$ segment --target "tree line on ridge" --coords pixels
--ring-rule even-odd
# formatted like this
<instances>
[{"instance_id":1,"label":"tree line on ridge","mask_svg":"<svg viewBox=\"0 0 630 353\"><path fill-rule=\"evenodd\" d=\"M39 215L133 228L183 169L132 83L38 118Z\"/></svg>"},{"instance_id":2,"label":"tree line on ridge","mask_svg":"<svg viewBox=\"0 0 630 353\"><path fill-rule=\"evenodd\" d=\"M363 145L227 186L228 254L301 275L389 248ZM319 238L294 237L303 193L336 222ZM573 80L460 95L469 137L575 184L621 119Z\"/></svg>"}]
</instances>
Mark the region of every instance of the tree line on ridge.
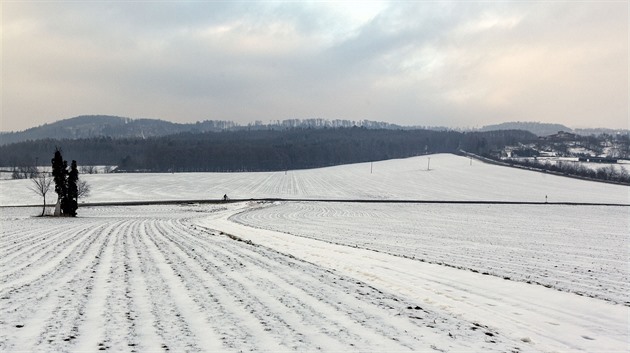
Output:
<instances>
[{"instance_id":1,"label":"tree line on ridge","mask_svg":"<svg viewBox=\"0 0 630 353\"><path fill-rule=\"evenodd\" d=\"M112 139L104 137L60 140L48 139L29 141L0 146L0 166L6 167L35 165L38 161L45 161L48 154L58 146L62 146L64 153L85 165L117 165L117 171L180 172L198 172L271 171L312 168L352 163L401 158L433 153L453 153L462 150L482 155L498 150L504 146L520 142L524 143L537 139L534 134L519 130L509 130L485 132L460 132L456 131L372 129L352 127L348 128L325 128L321 129L299 128L285 130L233 131L194 133L183 133L161 137Z\"/></svg>"}]
</instances>

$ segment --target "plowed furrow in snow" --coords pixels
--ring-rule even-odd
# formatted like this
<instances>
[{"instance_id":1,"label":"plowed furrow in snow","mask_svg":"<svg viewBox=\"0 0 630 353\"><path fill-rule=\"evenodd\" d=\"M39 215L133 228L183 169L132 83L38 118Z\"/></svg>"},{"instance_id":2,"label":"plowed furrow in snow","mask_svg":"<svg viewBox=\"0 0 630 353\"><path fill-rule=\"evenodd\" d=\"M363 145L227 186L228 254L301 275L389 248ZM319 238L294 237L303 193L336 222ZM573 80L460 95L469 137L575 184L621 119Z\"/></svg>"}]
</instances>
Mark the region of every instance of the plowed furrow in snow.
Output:
<instances>
[{"instance_id":1,"label":"plowed furrow in snow","mask_svg":"<svg viewBox=\"0 0 630 353\"><path fill-rule=\"evenodd\" d=\"M365 303L359 301L352 295L356 286L353 281L351 288L344 288L344 280L324 271L317 276L313 276L311 266L267 250L224 239L218 239L222 246L218 250L228 263L239 262L230 277L240 279L241 283L250 285L250 289L263 290L271 297L294 312L304 323L317 327L329 335L334 333L345 347L377 347L376 343L371 341L371 337L386 335L386 331L394 331L398 329L383 323L382 317L370 317L358 308ZM340 312L345 312L345 316L335 315Z\"/></svg>"},{"instance_id":2,"label":"plowed furrow in snow","mask_svg":"<svg viewBox=\"0 0 630 353\"><path fill-rule=\"evenodd\" d=\"M141 231L144 231L144 222L135 222L132 230L127 236L126 260L129 265L129 269L126 274L125 284L127 288L126 294L130 299L130 308L127 316L131 322L131 329L128 346L139 352L156 352L164 349L162 346L163 338L156 333L156 322L159 318L154 314L155 306L151 299L150 287L147 284L146 273L142 264L140 255L140 247L144 246L139 242Z\"/></svg>"},{"instance_id":3,"label":"plowed furrow in snow","mask_svg":"<svg viewBox=\"0 0 630 353\"><path fill-rule=\"evenodd\" d=\"M304 282L311 282L317 279L319 285L323 285L319 279L312 276L297 264L278 263L277 254L270 253L260 254L255 251L243 251L243 247L249 248L247 244L235 242L224 237L214 238L214 243L209 251L213 251L217 259L221 261L219 268L225 268L230 270L227 277L234 282L227 287L236 286L240 288L239 292L250 293L260 293L255 304L250 301L246 304L252 308L257 304L263 304L265 308L259 307L257 311L268 311L274 308L279 308L270 313L272 317L281 317L283 312L288 312L292 314L282 320L289 324L291 332L298 335L297 343L313 347L320 347L324 349L342 349L346 347L359 346L364 342L371 332L357 322L338 317L338 307L323 305L321 294L313 296L297 287L300 281L292 282L274 274L283 272L283 277L295 275L305 278ZM360 337L352 332L365 332L365 337ZM177 240L186 238L182 235L172 237ZM291 266L298 266L299 270L294 270ZM259 260L260 256L265 257L264 261ZM334 340L330 340L329 336L335 336ZM348 330L354 326L355 330Z\"/></svg>"},{"instance_id":4,"label":"plowed furrow in snow","mask_svg":"<svg viewBox=\"0 0 630 353\"><path fill-rule=\"evenodd\" d=\"M0 290L0 297L10 297L14 295L18 295L23 289L28 291L31 288L41 288L48 290L55 287L59 282L59 278L62 278L70 272L76 270L75 264L77 260L82 258L84 254L94 243L102 232L115 227L115 225L99 225L88 230L82 229L75 229L74 232L68 231L65 239L59 239L60 244L65 244L65 247L53 246L58 251L47 250L50 255L47 262L39 258L33 258L32 263L24 267L21 271L1 277L2 281L2 287Z\"/></svg>"},{"instance_id":5,"label":"plowed furrow in snow","mask_svg":"<svg viewBox=\"0 0 630 353\"><path fill-rule=\"evenodd\" d=\"M76 351L92 351L110 349L117 351L121 351L128 348L128 335L131 330L129 322L124 314L128 311L125 295L124 274L125 266L124 262L125 254L125 240L135 221L125 221L118 224L106 237L107 246L104 252L99 255L100 263L93 275L93 290L90 294L84 310L85 314L81 325L80 336L76 343Z\"/></svg>"},{"instance_id":6,"label":"plowed furrow in snow","mask_svg":"<svg viewBox=\"0 0 630 353\"><path fill-rule=\"evenodd\" d=\"M410 331L420 329L415 325L406 320L397 321L389 310L395 309L384 303L390 298L384 298L376 290L368 288L362 283L313 268L313 266L266 249L240 244L229 248L232 254L246 260L244 267L252 266L262 268L262 275L257 274L260 285L270 288L277 287L281 290L281 296L277 299L298 312L304 320L324 329L329 334L343 332L342 336L347 335L348 344L361 349L379 349L378 342L372 342L372 337L386 337L389 333L398 331L402 329ZM361 295L368 301L380 296L382 301L379 310L369 312L362 310L365 304ZM418 342L412 339L392 337L408 348L413 348ZM391 343L380 349L394 348L395 343ZM244 271L243 275L248 276L252 272ZM313 272L320 272L318 276L313 276ZM392 326L392 321L400 326ZM326 322L323 326L318 320ZM346 314L341 316L337 313Z\"/></svg>"},{"instance_id":7,"label":"plowed furrow in snow","mask_svg":"<svg viewBox=\"0 0 630 353\"><path fill-rule=\"evenodd\" d=\"M160 220L150 220L138 235L139 239L136 246L141 264L143 269L153 305L152 312L156 318L154 322L158 335L163 339L162 346L175 351L198 351L203 350L214 351L223 349L222 343L211 331L207 330L208 323L199 313L199 307L191 297L189 292L183 284L181 279L173 269L173 265L163 253L169 249L160 248L154 238L162 236L156 225Z\"/></svg>"},{"instance_id":8,"label":"plowed furrow in snow","mask_svg":"<svg viewBox=\"0 0 630 353\"><path fill-rule=\"evenodd\" d=\"M66 227L55 229L51 231L46 231L15 248L9 249L7 253L0 253L5 256L0 257L0 281L7 283L17 276L16 274L23 274L34 268L44 265L48 265L51 259L68 247L74 242L85 232L93 226L88 226L78 230L73 227L70 228Z\"/></svg>"},{"instance_id":9,"label":"plowed furrow in snow","mask_svg":"<svg viewBox=\"0 0 630 353\"><path fill-rule=\"evenodd\" d=\"M107 248L106 234L117 225L102 226L82 235L85 239L84 243L60 262L54 271L46 272L40 277L20 287L9 290L3 297L6 301L2 315L3 321L0 330L7 333L6 348L10 351L11 347L23 349L27 351L60 351L67 350L79 335L81 317L85 314L85 305L94 287L94 274L100 262L100 258Z\"/></svg>"},{"instance_id":10,"label":"plowed furrow in snow","mask_svg":"<svg viewBox=\"0 0 630 353\"><path fill-rule=\"evenodd\" d=\"M57 234L66 227L63 227L66 225L57 224L37 224L30 227L29 232L25 232L23 227L17 227L9 229L3 226L2 235L0 238L0 254L5 255L13 255L25 247L31 247L34 243L44 241ZM4 256L0 261L5 261Z\"/></svg>"},{"instance_id":11,"label":"plowed furrow in snow","mask_svg":"<svg viewBox=\"0 0 630 353\"><path fill-rule=\"evenodd\" d=\"M150 324L155 330L158 339L157 343L161 350L167 349L171 349L175 351L188 351L200 348L183 318L166 280L162 276L160 267L168 266L161 262L156 262L151 253L155 251L148 248L153 245L149 239L149 232L153 232L148 227L150 220L147 221L142 223L138 233L132 234L132 238L141 273L144 279L148 294L148 300L151 306L150 311L152 318Z\"/></svg>"},{"instance_id":12,"label":"plowed furrow in snow","mask_svg":"<svg viewBox=\"0 0 630 353\"><path fill-rule=\"evenodd\" d=\"M248 306L248 294L228 286L223 278L228 274L212 271L224 267L214 257L214 250L199 244L192 246L186 246L172 241L173 247L169 242L182 236L181 231L174 234L161 233L169 240L157 240L162 248L172 250L163 252L171 263L177 265L172 268L182 280L194 301L202 308L209 326L220 336L224 344L231 349L254 350L261 345L268 347L272 350L287 350L279 344L280 339L272 337L268 332L272 330L265 322L264 316L255 317ZM167 231L163 228L160 232Z\"/></svg>"},{"instance_id":13,"label":"plowed furrow in snow","mask_svg":"<svg viewBox=\"0 0 630 353\"><path fill-rule=\"evenodd\" d=\"M416 336L435 336L415 311L413 321L404 316L399 318L400 303L395 308L386 302L396 303L394 299L385 297L382 293L350 279L338 277L318 268L319 275L313 275L313 266L264 249L229 240L205 235L213 240L211 245L200 240L201 235L193 229L178 229L173 228L166 232L174 243L182 243L177 246L198 262L203 263L204 256L198 254L210 253L221 262L214 268L224 268L232 270L227 276L222 272L212 273L212 277L227 278L232 281L227 288L238 288L240 293L260 293L255 299L251 295L246 304L254 316L258 311L276 307L283 308L265 315L273 319L280 314L298 335L298 341L303 349L321 348L326 349L405 349L415 349L422 345ZM365 311L365 303L370 300L375 301L373 310ZM389 336L389 340L384 345L382 338ZM212 263L205 267L212 269ZM372 337L380 337L375 342Z\"/></svg>"},{"instance_id":14,"label":"plowed furrow in snow","mask_svg":"<svg viewBox=\"0 0 630 353\"><path fill-rule=\"evenodd\" d=\"M38 248L37 252L41 256L35 255L31 257L25 255L26 262L21 265L17 265L15 270L13 270L13 265L7 265L10 269L5 276L0 276L0 280L3 284L1 292L2 295L6 291L13 292L25 285L37 285L44 281L52 281L59 276L62 276L67 269L67 264L72 262L84 252L96 239L100 231L108 225L94 225L90 227L76 229L71 228L63 232L63 236L56 238L56 243L51 243L39 245L33 245L33 248Z\"/></svg>"},{"instance_id":15,"label":"plowed furrow in snow","mask_svg":"<svg viewBox=\"0 0 630 353\"><path fill-rule=\"evenodd\" d=\"M112 263L109 273L109 283L111 290L108 291L105 308L105 336L106 338L102 344L112 350L117 351L122 351L133 346L133 321L131 315L131 305L130 290L128 285L130 268L129 265L128 248L129 234L133 232L132 227L136 221L130 221L128 229L122 229L116 235Z\"/></svg>"},{"instance_id":16,"label":"plowed furrow in snow","mask_svg":"<svg viewBox=\"0 0 630 353\"><path fill-rule=\"evenodd\" d=\"M455 335L468 331L470 327L463 323L422 309L415 303L405 302L394 295L384 293L373 287L349 277L342 276L290 257L260 247L240 248L244 250L251 250L258 254L251 256L259 261L269 258L272 266L261 275L269 279L268 283L283 289L282 301L294 301L295 306L302 307L307 317L322 317L321 327L327 335L347 337L352 348L362 350L402 350L406 348L416 350L429 347L429 342L439 342L451 329ZM483 335L480 331L478 337L479 342L484 342ZM274 269L276 264L281 264L285 269ZM329 329L338 328L339 332ZM239 253L234 248L233 253ZM453 348L446 346L440 348Z\"/></svg>"},{"instance_id":17,"label":"plowed furrow in snow","mask_svg":"<svg viewBox=\"0 0 630 353\"><path fill-rule=\"evenodd\" d=\"M311 340L315 337L321 339L318 343L325 346L334 344L333 340L317 332L315 327L307 327L294 312L275 299L276 295L270 295L259 282L252 284L242 278L238 273L235 266L240 267L238 258L222 256L217 250L224 245L217 241L213 242L214 249L210 249L210 254L214 258L212 262L206 264L206 270L209 275L217 280L218 285L226 289L237 300L237 305L245 307L250 313L265 329L273 338L279 340L284 349L311 349L315 347ZM167 256L169 264L178 265L183 264L184 255L172 251L163 253ZM178 271L180 275L187 270L188 266L182 265ZM162 243L165 249L171 248L168 243ZM308 331L311 337L305 336Z\"/></svg>"},{"instance_id":18,"label":"plowed furrow in snow","mask_svg":"<svg viewBox=\"0 0 630 353\"><path fill-rule=\"evenodd\" d=\"M108 256L111 256L112 248L112 237L107 237L103 251L98 256L99 262L92 268L87 268L79 273L64 289L63 300L59 301L46 325L45 330L41 336L37 347L44 351L61 351L68 350L69 346L98 335L100 331L81 321L91 322L93 311L94 296L98 296L102 290L100 278L102 276L103 268L108 266ZM97 350L96 345L87 350L79 348L84 351Z\"/></svg>"},{"instance_id":19,"label":"plowed furrow in snow","mask_svg":"<svg viewBox=\"0 0 630 353\"><path fill-rule=\"evenodd\" d=\"M57 250L44 264L39 256L31 258L36 265L23 268L21 277L8 287L2 282L0 305L0 351L24 350L38 352L91 351L151 352L160 351L286 351L290 350L361 351L458 350L473 346L476 350L499 350L513 345L487 330L471 330L470 323L421 308L404 296L385 292L337 271L310 263L259 245L238 241L225 235L195 226L196 218L211 216L220 208L184 206L108 209L107 217L88 217L65 221L66 228L41 245L42 249L25 246L14 250L36 254ZM60 244L67 244L70 248L61 248ZM228 213L236 211L222 208Z\"/></svg>"},{"instance_id":20,"label":"plowed furrow in snow","mask_svg":"<svg viewBox=\"0 0 630 353\"><path fill-rule=\"evenodd\" d=\"M263 291L269 295L262 297L269 307L281 304L291 312L292 326L305 335L309 340L324 349L336 348L333 343L346 348L355 347L361 350L371 348L379 350L388 348L398 350L404 349L396 342L388 342L385 346L381 346L379 341L372 340L376 337L387 337L387 330L392 327L384 322L380 322L384 330L376 329L367 325L372 318L365 316L361 319L355 321L352 315L338 316L339 313L351 313L358 309L343 302L344 293L338 292L334 297L337 303L329 303L324 296L328 293L310 293L300 286L304 283L294 282L288 282L271 272L267 272L263 270L255 279L249 276L247 271L238 271L232 276L238 278L247 291ZM306 271L292 271L288 267L285 273L312 279ZM330 340L331 337L338 341L325 345L326 339ZM244 264L245 268L253 264Z\"/></svg>"}]
</instances>

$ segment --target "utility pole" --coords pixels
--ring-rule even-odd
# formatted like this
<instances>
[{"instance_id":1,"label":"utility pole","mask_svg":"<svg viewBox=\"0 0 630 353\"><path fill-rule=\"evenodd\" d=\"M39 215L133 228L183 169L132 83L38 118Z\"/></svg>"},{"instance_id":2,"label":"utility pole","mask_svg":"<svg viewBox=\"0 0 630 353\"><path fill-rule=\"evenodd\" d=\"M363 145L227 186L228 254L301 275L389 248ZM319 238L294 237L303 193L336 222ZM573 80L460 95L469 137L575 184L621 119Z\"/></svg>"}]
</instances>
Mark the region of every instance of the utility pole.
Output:
<instances>
[{"instance_id":1,"label":"utility pole","mask_svg":"<svg viewBox=\"0 0 630 353\"><path fill-rule=\"evenodd\" d=\"M430 169L430 157L428 157L427 171L431 170Z\"/></svg>"},{"instance_id":2,"label":"utility pole","mask_svg":"<svg viewBox=\"0 0 630 353\"><path fill-rule=\"evenodd\" d=\"M373 172L373 162L371 162L370 170L370 174L374 173Z\"/></svg>"},{"instance_id":3,"label":"utility pole","mask_svg":"<svg viewBox=\"0 0 630 353\"><path fill-rule=\"evenodd\" d=\"M472 167L472 162L473 158L471 156L470 158L470 164Z\"/></svg>"}]
</instances>

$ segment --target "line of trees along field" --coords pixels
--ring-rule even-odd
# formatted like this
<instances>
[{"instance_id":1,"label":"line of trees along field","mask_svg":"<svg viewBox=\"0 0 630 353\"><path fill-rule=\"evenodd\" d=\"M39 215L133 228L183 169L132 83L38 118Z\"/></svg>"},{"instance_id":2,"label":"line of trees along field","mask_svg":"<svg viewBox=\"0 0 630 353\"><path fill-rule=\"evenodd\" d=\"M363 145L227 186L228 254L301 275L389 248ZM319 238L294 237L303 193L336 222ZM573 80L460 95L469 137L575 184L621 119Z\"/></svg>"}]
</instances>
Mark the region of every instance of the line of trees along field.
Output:
<instances>
[{"instance_id":1,"label":"line of trees along field","mask_svg":"<svg viewBox=\"0 0 630 353\"><path fill-rule=\"evenodd\" d=\"M6 167L33 165L37 160L43 161L56 146L61 146L65 154L85 165L117 165L119 171L185 172L198 171L267 171L310 168L407 157L430 153L455 152L461 149L478 154L484 154L510 144L523 143L535 140L536 136L526 131L512 130L484 132L467 132L424 130L399 130L355 128L294 129L279 131L270 130L258 131L235 131L196 133L186 133L145 139L137 138L114 139L100 138L58 140L48 139L23 142L0 146L0 165Z\"/></svg>"}]
</instances>

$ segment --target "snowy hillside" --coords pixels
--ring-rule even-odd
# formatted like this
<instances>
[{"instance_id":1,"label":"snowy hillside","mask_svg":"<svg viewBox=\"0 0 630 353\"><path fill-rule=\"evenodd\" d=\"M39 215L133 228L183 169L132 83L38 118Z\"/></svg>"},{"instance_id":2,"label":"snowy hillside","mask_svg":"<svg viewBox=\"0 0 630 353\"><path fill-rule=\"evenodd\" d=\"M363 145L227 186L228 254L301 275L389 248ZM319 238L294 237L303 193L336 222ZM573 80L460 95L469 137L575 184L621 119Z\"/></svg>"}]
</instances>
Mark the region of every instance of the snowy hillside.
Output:
<instances>
[{"instance_id":1,"label":"snowy hillside","mask_svg":"<svg viewBox=\"0 0 630 353\"><path fill-rule=\"evenodd\" d=\"M112 174L80 175L92 185L92 195L83 201L90 202L155 200L218 199L225 194L234 199L274 197L286 198L443 200L491 200L544 202L546 195L549 202L573 202L630 203L630 187L604 184L491 165L450 154L439 154L412 158L316 169L265 173L191 173L169 174ZM29 180L1 180L0 185L0 205L40 204L41 199L28 190Z\"/></svg>"}]
</instances>

